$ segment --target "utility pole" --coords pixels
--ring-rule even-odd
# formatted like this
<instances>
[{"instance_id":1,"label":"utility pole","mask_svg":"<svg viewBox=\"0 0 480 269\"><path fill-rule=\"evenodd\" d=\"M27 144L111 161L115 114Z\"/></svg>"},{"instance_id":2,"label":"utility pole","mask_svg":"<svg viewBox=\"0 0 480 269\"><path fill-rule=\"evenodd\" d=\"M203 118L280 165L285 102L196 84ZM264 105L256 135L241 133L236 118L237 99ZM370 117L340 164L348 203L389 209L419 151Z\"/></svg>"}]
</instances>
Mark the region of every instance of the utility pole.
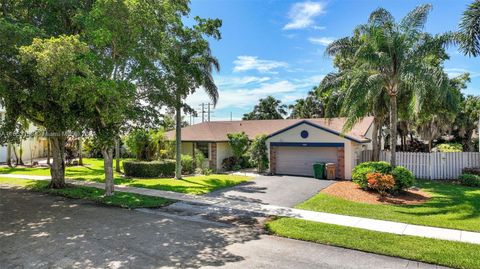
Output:
<instances>
[{"instance_id":1,"label":"utility pole","mask_svg":"<svg viewBox=\"0 0 480 269\"><path fill-rule=\"evenodd\" d=\"M210 121L210 112L211 114L210 109L210 103L207 104L208 108L208 113L207 111L208 115L207 113L208 121L209 123Z\"/></svg>"},{"instance_id":2,"label":"utility pole","mask_svg":"<svg viewBox=\"0 0 480 269\"><path fill-rule=\"evenodd\" d=\"M202 120L202 124L205 120L205 115L204 117L205 112L204 105L206 104L202 103L201 106Z\"/></svg>"},{"instance_id":3,"label":"utility pole","mask_svg":"<svg viewBox=\"0 0 480 269\"><path fill-rule=\"evenodd\" d=\"M233 117L233 115L231 111L230 113L230 121L232 121Z\"/></svg>"}]
</instances>

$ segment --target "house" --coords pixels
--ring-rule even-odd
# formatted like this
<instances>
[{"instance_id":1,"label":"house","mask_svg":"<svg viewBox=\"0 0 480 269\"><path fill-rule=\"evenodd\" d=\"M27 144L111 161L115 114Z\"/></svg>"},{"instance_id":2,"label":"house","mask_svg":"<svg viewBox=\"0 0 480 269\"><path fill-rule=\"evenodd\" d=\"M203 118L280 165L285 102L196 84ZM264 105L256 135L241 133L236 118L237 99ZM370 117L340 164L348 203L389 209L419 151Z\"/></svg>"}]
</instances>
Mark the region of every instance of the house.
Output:
<instances>
[{"instance_id":1,"label":"house","mask_svg":"<svg viewBox=\"0 0 480 269\"><path fill-rule=\"evenodd\" d=\"M208 159L210 168L222 171L222 160L233 155L228 142L227 134L232 133L244 132L252 139L259 135L264 134L268 135L267 144L269 155L269 169L272 174L313 176L312 164L318 162L331 162L337 164L337 178L350 179L352 170L356 162L357 154L362 150L371 148L371 140L373 117L366 117L356 124L347 133L341 133L347 118L338 118L263 120L233 121L222 121L206 122L189 126L182 128L182 154L194 155L195 150L200 150ZM167 139L175 140L175 131L166 132Z\"/></svg>"},{"instance_id":2,"label":"house","mask_svg":"<svg viewBox=\"0 0 480 269\"><path fill-rule=\"evenodd\" d=\"M11 154L10 158L14 158L16 154L22 153L22 159L26 165L27 164L37 158L47 157L47 139L43 137L32 136L22 140L21 145L12 145ZM8 154L7 145L0 145L0 163L7 163ZM31 123L27 131L27 132L31 134L35 133L37 131L37 127L32 124ZM0 105L0 119L3 120L5 116L5 109Z\"/></svg>"}]
</instances>

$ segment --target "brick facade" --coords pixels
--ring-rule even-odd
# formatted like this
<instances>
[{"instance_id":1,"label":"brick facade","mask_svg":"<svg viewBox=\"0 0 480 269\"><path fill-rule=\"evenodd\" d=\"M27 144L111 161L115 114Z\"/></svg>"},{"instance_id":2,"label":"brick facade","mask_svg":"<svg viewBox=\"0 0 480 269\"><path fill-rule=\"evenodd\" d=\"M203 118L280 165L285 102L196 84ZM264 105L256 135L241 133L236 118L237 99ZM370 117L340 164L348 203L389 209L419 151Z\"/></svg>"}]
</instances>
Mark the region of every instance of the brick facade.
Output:
<instances>
[{"instance_id":1,"label":"brick facade","mask_svg":"<svg viewBox=\"0 0 480 269\"><path fill-rule=\"evenodd\" d=\"M269 163L270 171L273 175L274 174L276 173L276 157L277 147L273 146L271 146L270 149Z\"/></svg>"},{"instance_id":2,"label":"brick facade","mask_svg":"<svg viewBox=\"0 0 480 269\"><path fill-rule=\"evenodd\" d=\"M215 171L216 171L217 167L217 145L215 142L211 142L213 143L210 143L210 154L209 163L209 167Z\"/></svg>"},{"instance_id":3,"label":"brick facade","mask_svg":"<svg viewBox=\"0 0 480 269\"><path fill-rule=\"evenodd\" d=\"M337 150L337 178L342 179L346 178L345 177L345 151L344 147L338 147Z\"/></svg>"}]
</instances>

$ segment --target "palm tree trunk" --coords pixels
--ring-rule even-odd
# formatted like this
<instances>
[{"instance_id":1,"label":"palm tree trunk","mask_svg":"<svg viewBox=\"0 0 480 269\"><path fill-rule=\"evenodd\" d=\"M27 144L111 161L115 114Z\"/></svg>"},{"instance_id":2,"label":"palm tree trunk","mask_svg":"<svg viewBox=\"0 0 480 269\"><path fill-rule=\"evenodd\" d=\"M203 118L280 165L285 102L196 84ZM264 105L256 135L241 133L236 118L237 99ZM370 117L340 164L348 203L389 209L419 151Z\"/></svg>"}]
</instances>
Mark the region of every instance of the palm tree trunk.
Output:
<instances>
[{"instance_id":1,"label":"palm tree trunk","mask_svg":"<svg viewBox=\"0 0 480 269\"><path fill-rule=\"evenodd\" d=\"M106 147L102 147L102 153L104 160L105 183L105 196L112 196L114 192L114 188L113 169L113 149L110 145Z\"/></svg>"},{"instance_id":2,"label":"palm tree trunk","mask_svg":"<svg viewBox=\"0 0 480 269\"><path fill-rule=\"evenodd\" d=\"M7 157L6 162L9 167L12 167L11 158L11 154L12 146L9 142L7 145Z\"/></svg>"},{"instance_id":3,"label":"palm tree trunk","mask_svg":"<svg viewBox=\"0 0 480 269\"><path fill-rule=\"evenodd\" d=\"M65 140L63 136L53 136L49 138L51 140L53 161L50 169L51 175L51 181L48 187L56 189L59 188L63 188L66 186L65 179L65 161L64 157L65 145Z\"/></svg>"},{"instance_id":4,"label":"palm tree trunk","mask_svg":"<svg viewBox=\"0 0 480 269\"><path fill-rule=\"evenodd\" d=\"M115 168L116 172L120 173L121 172L120 167L120 142L118 136L115 141L115 152L116 166Z\"/></svg>"},{"instance_id":5,"label":"palm tree trunk","mask_svg":"<svg viewBox=\"0 0 480 269\"><path fill-rule=\"evenodd\" d=\"M378 133L379 125L379 119L375 115L373 123L372 138L372 152L371 161L378 161L379 157Z\"/></svg>"},{"instance_id":6,"label":"palm tree trunk","mask_svg":"<svg viewBox=\"0 0 480 269\"><path fill-rule=\"evenodd\" d=\"M177 97L176 118L176 164L175 177L176 179L180 179L182 178L181 173L182 169L181 164L181 107L178 99Z\"/></svg>"},{"instance_id":7,"label":"palm tree trunk","mask_svg":"<svg viewBox=\"0 0 480 269\"><path fill-rule=\"evenodd\" d=\"M394 94L390 94L390 141L391 159L390 163L392 167L396 167L396 155L397 133L397 102L396 89L393 90Z\"/></svg>"}]
</instances>

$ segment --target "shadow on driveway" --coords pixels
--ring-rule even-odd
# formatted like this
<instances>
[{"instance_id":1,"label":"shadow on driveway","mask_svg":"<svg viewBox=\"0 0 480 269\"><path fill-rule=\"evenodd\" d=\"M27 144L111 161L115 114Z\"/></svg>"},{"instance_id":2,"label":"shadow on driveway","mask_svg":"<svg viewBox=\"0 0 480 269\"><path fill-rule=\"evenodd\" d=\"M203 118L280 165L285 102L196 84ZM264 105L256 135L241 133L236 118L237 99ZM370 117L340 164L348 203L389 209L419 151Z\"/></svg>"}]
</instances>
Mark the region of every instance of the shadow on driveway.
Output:
<instances>
[{"instance_id":1,"label":"shadow on driveway","mask_svg":"<svg viewBox=\"0 0 480 269\"><path fill-rule=\"evenodd\" d=\"M308 199L316 194L323 189L336 182L332 180L320 180L309 177L287 176L259 176L251 181L240 184L236 186L215 191L206 195L213 197L226 197L230 199L245 202L253 202L257 203L288 207L292 207Z\"/></svg>"},{"instance_id":2,"label":"shadow on driveway","mask_svg":"<svg viewBox=\"0 0 480 269\"><path fill-rule=\"evenodd\" d=\"M0 268L48 268L55 267L64 268L68 267L81 268L93 267L98 268L150 268L159 266L179 268L198 268L204 266L221 266L227 263L243 261L244 257L233 254L226 249L228 245L259 239L259 233L251 229L238 227L223 227L144 213L136 211L101 206L78 200L67 200L42 194L30 193L24 191L0 189Z\"/></svg>"}]
</instances>

